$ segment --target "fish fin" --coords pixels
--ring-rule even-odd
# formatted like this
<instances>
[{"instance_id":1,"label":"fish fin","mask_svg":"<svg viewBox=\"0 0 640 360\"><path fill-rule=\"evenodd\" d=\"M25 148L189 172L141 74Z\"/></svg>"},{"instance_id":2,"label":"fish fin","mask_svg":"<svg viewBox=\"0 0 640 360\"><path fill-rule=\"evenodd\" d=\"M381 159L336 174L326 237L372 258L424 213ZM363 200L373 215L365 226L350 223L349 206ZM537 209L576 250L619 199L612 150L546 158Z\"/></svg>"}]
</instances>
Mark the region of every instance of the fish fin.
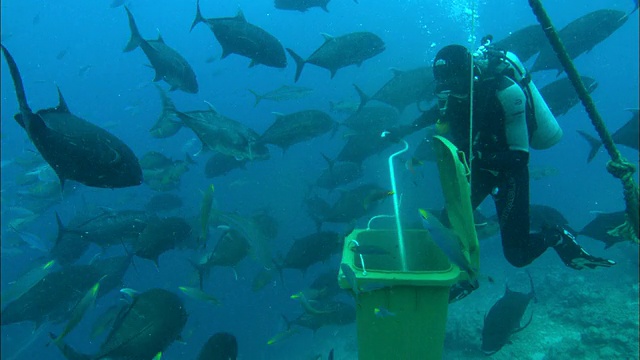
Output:
<instances>
[{"instance_id":1,"label":"fish fin","mask_svg":"<svg viewBox=\"0 0 640 360\"><path fill-rule=\"evenodd\" d=\"M591 148L588 156L587 161L588 163L592 161L593 159L597 154L599 150L602 145L602 142L598 139L590 135L583 131L579 130L577 132L588 142Z\"/></svg>"},{"instance_id":2,"label":"fish fin","mask_svg":"<svg viewBox=\"0 0 640 360\"><path fill-rule=\"evenodd\" d=\"M23 116L23 120L28 120L26 115L31 115L33 113L28 104L27 101L23 83L16 63L12 56L4 46L5 45L0 44L0 47L5 56L10 72L13 82L19 104L20 112Z\"/></svg>"},{"instance_id":3,"label":"fish fin","mask_svg":"<svg viewBox=\"0 0 640 360\"><path fill-rule=\"evenodd\" d=\"M218 112L214 106L208 101L204 100L204 102L208 105L209 111L211 111L215 113L219 113Z\"/></svg>"},{"instance_id":4,"label":"fish fin","mask_svg":"<svg viewBox=\"0 0 640 360\"><path fill-rule=\"evenodd\" d=\"M404 73L405 71L395 68L390 68L390 71L392 71L394 77L398 76Z\"/></svg>"},{"instance_id":5,"label":"fish fin","mask_svg":"<svg viewBox=\"0 0 640 360\"><path fill-rule=\"evenodd\" d=\"M235 20L244 22L248 22L247 21L244 15L242 10L240 9L238 9L238 11L235 17Z\"/></svg>"},{"instance_id":6,"label":"fish fin","mask_svg":"<svg viewBox=\"0 0 640 360\"><path fill-rule=\"evenodd\" d=\"M16 113L14 116L15 121L24 129L25 129L25 125L22 114L20 113Z\"/></svg>"},{"instance_id":7,"label":"fish fin","mask_svg":"<svg viewBox=\"0 0 640 360\"><path fill-rule=\"evenodd\" d=\"M296 71L294 79L294 82L297 82L299 78L306 61L291 49L290 48L286 48L287 51L291 56L294 60L296 64Z\"/></svg>"},{"instance_id":8,"label":"fish fin","mask_svg":"<svg viewBox=\"0 0 640 360\"><path fill-rule=\"evenodd\" d=\"M70 113L68 106L65 100L59 87L57 86L56 85L59 97L59 103L57 107L55 109L56 111L66 113Z\"/></svg>"},{"instance_id":9,"label":"fish fin","mask_svg":"<svg viewBox=\"0 0 640 360\"><path fill-rule=\"evenodd\" d=\"M330 69L331 75L330 73L330 78L333 79L335 75L336 74L338 69Z\"/></svg>"},{"instance_id":10,"label":"fish fin","mask_svg":"<svg viewBox=\"0 0 640 360\"><path fill-rule=\"evenodd\" d=\"M366 104L371 98L355 84L353 84L354 87L360 98L360 103L358 107L357 111L360 111Z\"/></svg>"},{"instance_id":11,"label":"fish fin","mask_svg":"<svg viewBox=\"0 0 640 360\"><path fill-rule=\"evenodd\" d=\"M178 89L179 87L176 85L172 85L169 91L174 91Z\"/></svg>"},{"instance_id":12,"label":"fish fin","mask_svg":"<svg viewBox=\"0 0 640 360\"><path fill-rule=\"evenodd\" d=\"M195 263L192 259L188 259L189 262L192 267L196 270L198 277L200 290L203 290L203 284L204 278L206 275L206 268L204 265Z\"/></svg>"},{"instance_id":13,"label":"fish fin","mask_svg":"<svg viewBox=\"0 0 640 360\"><path fill-rule=\"evenodd\" d=\"M159 81L163 79L163 76L159 73L161 72L156 71L154 79L151 81L155 82Z\"/></svg>"},{"instance_id":14,"label":"fish fin","mask_svg":"<svg viewBox=\"0 0 640 360\"><path fill-rule=\"evenodd\" d=\"M329 353L328 358L328 360L334 360L334 349L332 348Z\"/></svg>"},{"instance_id":15,"label":"fish fin","mask_svg":"<svg viewBox=\"0 0 640 360\"><path fill-rule=\"evenodd\" d=\"M250 68L251 68L257 65L258 63L253 59L252 58L248 66Z\"/></svg>"},{"instance_id":16,"label":"fish fin","mask_svg":"<svg viewBox=\"0 0 640 360\"><path fill-rule=\"evenodd\" d=\"M131 36L129 41L123 50L123 52L129 52L135 49L144 41L141 36L138 29L132 14L126 5L124 7L127 13L130 28L131 32Z\"/></svg>"},{"instance_id":17,"label":"fish fin","mask_svg":"<svg viewBox=\"0 0 640 360\"><path fill-rule=\"evenodd\" d=\"M162 43L165 44L165 42L160 32L159 31L158 29L158 36L157 41Z\"/></svg>"},{"instance_id":18,"label":"fish fin","mask_svg":"<svg viewBox=\"0 0 640 360\"><path fill-rule=\"evenodd\" d=\"M190 31L192 31L195 26L199 23L202 22L206 22L206 19L202 16L199 4L199 0L197 0L197 9L195 18L191 26Z\"/></svg>"},{"instance_id":19,"label":"fish fin","mask_svg":"<svg viewBox=\"0 0 640 360\"><path fill-rule=\"evenodd\" d=\"M523 330L531 324L533 316L533 312L532 310L530 317L530 318L525 325L521 326L517 329L512 332L512 334L514 334L518 332Z\"/></svg>"},{"instance_id":20,"label":"fish fin","mask_svg":"<svg viewBox=\"0 0 640 360\"><path fill-rule=\"evenodd\" d=\"M328 13L329 13L329 11L327 7L328 2L327 0L327 3L324 4L320 6L322 10L323 10Z\"/></svg>"},{"instance_id":21,"label":"fish fin","mask_svg":"<svg viewBox=\"0 0 640 360\"><path fill-rule=\"evenodd\" d=\"M332 160L323 153L321 151L321 155L327 163L329 167L329 170L332 171L335 162L336 161Z\"/></svg>"},{"instance_id":22,"label":"fish fin","mask_svg":"<svg viewBox=\"0 0 640 360\"><path fill-rule=\"evenodd\" d=\"M226 49L223 46L223 50L221 55L221 59L223 59L230 55L231 54L233 53L231 52L230 52Z\"/></svg>"},{"instance_id":23,"label":"fish fin","mask_svg":"<svg viewBox=\"0 0 640 360\"><path fill-rule=\"evenodd\" d=\"M325 42L325 43L331 41L335 40L336 39L332 36L326 33L321 33L321 36L324 38Z\"/></svg>"},{"instance_id":24,"label":"fish fin","mask_svg":"<svg viewBox=\"0 0 640 360\"><path fill-rule=\"evenodd\" d=\"M263 97L254 91L250 89L248 89L249 92L254 95L256 99L255 100L254 107L256 107L260 102L263 98Z\"/></svg>"}]
</instances>

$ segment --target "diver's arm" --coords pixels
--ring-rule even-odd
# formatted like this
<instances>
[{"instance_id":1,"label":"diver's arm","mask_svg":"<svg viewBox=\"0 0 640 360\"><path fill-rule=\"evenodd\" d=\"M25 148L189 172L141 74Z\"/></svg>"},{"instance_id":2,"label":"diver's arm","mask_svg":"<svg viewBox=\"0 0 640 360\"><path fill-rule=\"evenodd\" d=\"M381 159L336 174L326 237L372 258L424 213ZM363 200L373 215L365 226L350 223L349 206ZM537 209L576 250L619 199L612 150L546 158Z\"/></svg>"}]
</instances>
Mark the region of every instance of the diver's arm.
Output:
<instances>
[{"instance_id":1,"label":"diver's arm","mask_svg":"<svg viewBox=\"0 0 640 360\"><path fill-rule=\"evenodd\" d=\"M436 123L439 117L439 110L436 104L428 110L425 111L409 125L402 125L392 128L388 130L390 134L390 139L395 141L399 141L399 139L412 134L417 131L423 129Z\"/></svg>"}]
</instances>

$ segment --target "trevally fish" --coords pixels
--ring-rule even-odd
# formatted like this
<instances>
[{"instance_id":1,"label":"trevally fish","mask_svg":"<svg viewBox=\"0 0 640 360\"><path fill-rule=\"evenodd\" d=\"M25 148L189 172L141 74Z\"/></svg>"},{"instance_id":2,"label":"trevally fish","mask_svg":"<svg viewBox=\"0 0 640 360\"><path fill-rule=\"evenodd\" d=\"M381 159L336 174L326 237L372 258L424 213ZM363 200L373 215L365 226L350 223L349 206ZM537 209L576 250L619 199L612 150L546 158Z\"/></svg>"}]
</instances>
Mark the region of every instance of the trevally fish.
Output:
<instances>
[{"instance_id":1,"label":"trevally fish","mask_svg":"<svg viewBox=\"0 0 640 360\"><path fill-rule=\"evenodd\" d=\"M354 85L361 99L359 110L363 108L370 100L374 100L382 102L392 106L397 109L400 114L409 104L425 101L427 102L434 98L435 86L435 81L433 77L433 71L431 66L426 66L404 71L397 69L392 69L393 77L382 86L374 95L370 96L366 94L356 85Z\"/></svg>"},{"instance_id":2,"label":"trevally fish","mask_svg":"<svg viewBox=\"0 0 640 360\"><path fill-rule=\"evenodd\" d=\"M485 316L482 332L482 344L481 349L485 354L490 355L495 353L508 343L511 335L526 328L531 322L533 315L525 325L521 325L521 320L531 300L536 298L532 279L530 274L527 272L530 281L531 289L529 293L521 293L510 290L507 283L505 286L505 293L491 308Z\"/></svg>"},{"instance_id":3,"label":"trevally fish","mask_svg":"<svg viewBox=\"0 0 640 360\"><path fill-rule=\"evenodd\" d=\"M65 357L73 359L154 359L179 337L188 317L183 302L175 293L160 289L152 289L145 292L133 294L133 298L130 305L122 309L112 329L96 355L87 355L79 353L65 342L57 345Z\"/></svg>"},{"instance_id":4,"label":"trevally fish","mask_svg":"<svg viewBox=\"0 0 640 360\"><path fill-rule=\"evenodd\" d=\"M311 93L313 89L305 87L293 86L287 85L283 85L278 88L267 92L263 94L259 94L256 92L250 89L248 91L255 96L255 102L254 107L258 105L262 100L279 101L291 100L303 98Z\"/></svg>"},{"instance_id":5,"label":"trevally fish","mask_svg":"<svg viewBox=\"0 0 640 360\"><path fill-rule=\"evenodd\" d=\"M246 159L251 160L264 160L269 158L269 149L263 144L258 142L259 136L256 132L240 122L225 116L212 109L209 110L201 111L176 112L177 116L186 126L190 128L201 141L203 145L203 149L213 150L234 157L238 160Z\"/></svg>"},{"instance_id":6,"label":"trevally fish","mask_svg":"<svg viewBox=\"0 0 640 360\"><path fill-rule=\"evenodd\" d=\"M588 13L573 21L557 32L570 58L574 59L583 53L588 52L596 45L604 40L612 34L624 24L629 19L629 15L622 11L610 9L601 9ZM550 70L554 69L558 71L558 75L563 71L563 67L551 46L547 44L541 51L530 70L534 72L542 70Z\"/></svg>"},{"instance_id":7,"label":"trevally fish","mask_svg":"<svg viewBox=\"0 0 640 360\"><path fill-rule=\"evenodd\" d=\"M146 40L141 37L132 14L126 6L125 7L130 24L131 36L129 42L124 49L124 53L135 49L139 46L144 52L156 72L154 81L164 80L171 86L171 90L179 89L189 93L198 93L198 85L194 71L187 61L177 51L166 45L161 35L155 40Z\"/></svg>"},{"instance_id":8,"label":"trevally fish","mask_svg":"<svg viewBox=\"0 0 640 360\"><path fill-rule=\"evenodd\" d=\"M27 102L25 91L21 77L15 61L6 48L2 44L1 48L4 54L12 76L21 113L15 114L15 119L26 132L30 139L44 159L55 171L63 188L65 180L73 180L92 187L109 188L117 188L135 186L142 184L142 172L137 158L131 149L122 141L107 131L76 116L71 113L59 89L59 105L54 108L40 110L34 114Z\"/></svg>"},{"instance_id":9,"label":"trevally fish","mask_svg":"<svg viewBox=\"0 0 640 360\"><path fill-rule=\"evenodd\" d=\"M275 0L274 3L276 9L287 10L294 10L302 12L305 12L311 8L316 7L320 8L326 12L329 12L327 5L331 0Z\"/></svg>"},{"instance_id":10,"label":"trevally fish","mask_svg":"<svg viewBox=\"0 0 640 360\"><path fill-rule=\"evenodd\" d=\"M329 70L333 79L338 69L351 65L361 65L364 61L381 53L385 50L385 45L382 39L376 35L370 32L355 32L336 37L326 34L322 34L325 40L323 44L317 49L306 59L304 59L291 49L286 49L296 62L296 71L294 82L297 82L305 64L309 63Z\"/></svg>"},{"instance_id":11,"label":"trevally fish","mask_svg":"<svg viewBox=\"0 0 640 360\"><path fill-rule=\"evenodd\" d=\"M202 16L199 4L199 0L197 0L197 11L196 16L191 27L192 30L198 23L203 22L209 27L220 44L223 50L221 58L224 58L231 54L237 54L251 59L249 67L261 64L272 67L281 68L286 67L287 63L286 56L283 48L279 40L263 29L255 25L248 23L243 13L240 9L235 17L217 18L212 18L206 19Z\"/></svg>"},{"instance_id":12,"label":"trevally fish","mask_svg":"<svg viewBox=\"0 0 640 360\"><path fill-rule=\"evenodd\" d=\"M236 360L238 355L238 346L236 338L233 334L225 332L220 332L211 336L204 345L200 351L197 360Z\"/></svg>"}]
</instances>

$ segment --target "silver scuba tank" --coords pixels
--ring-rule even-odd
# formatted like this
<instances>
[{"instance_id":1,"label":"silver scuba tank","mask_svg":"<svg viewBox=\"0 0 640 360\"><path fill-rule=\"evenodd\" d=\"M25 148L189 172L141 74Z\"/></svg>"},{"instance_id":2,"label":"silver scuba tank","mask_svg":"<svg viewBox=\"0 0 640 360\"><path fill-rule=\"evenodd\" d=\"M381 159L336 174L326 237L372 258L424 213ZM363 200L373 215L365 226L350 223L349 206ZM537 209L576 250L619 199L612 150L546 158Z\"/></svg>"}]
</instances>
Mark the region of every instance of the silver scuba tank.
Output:
<instances>
[{"instance_id":1,"label":"silver scuba tank","mask_svg":"<svg viewBox=\"0 0 640 360\"><path fill-rule=\"evenodd\" d=\"M531 148L536 149L547 149L558 143L563 136L563 132L545 101L532 80L523 81L527 74L526 70L524 66L515 54L507 51L505 55L507 62L513 67L515 79L524 88L526 87L529 91L535 116L534 115L535 126L532 127L533 130L529 137L529 143Z\"/></svg>"}]
</instances>

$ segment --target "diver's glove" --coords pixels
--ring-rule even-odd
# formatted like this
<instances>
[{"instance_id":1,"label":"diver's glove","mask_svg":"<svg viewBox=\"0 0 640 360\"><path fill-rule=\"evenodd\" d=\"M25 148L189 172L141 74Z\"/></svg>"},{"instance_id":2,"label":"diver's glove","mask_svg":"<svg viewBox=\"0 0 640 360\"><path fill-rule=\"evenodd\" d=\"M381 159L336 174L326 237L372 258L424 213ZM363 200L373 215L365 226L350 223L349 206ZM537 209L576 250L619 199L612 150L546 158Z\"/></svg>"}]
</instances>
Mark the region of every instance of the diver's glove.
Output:
<instances>
[{"instance_id":1,"label":"diver's glove","mask_svg":"<svg viewBox=\"0 0 640 360\"><path fill-rule=\"evenodd\" d=\"M383 137L388 140L395 143L399 143L402 139L404 137L410 134L411 134L412 127L411 125L409 126L399 126L391 128L388 129L383 132Z\"/></svg>"},{"instance_id":2,"label":"diver's glove","mask_svg":"<svg viewBox=\"0 0 640 360\"><path fill-rule=\"evenodd\" d=\"M615 261L593 256L591 255L578 244L574 235L568 231L560 227L553 230L560 232L560 239L553 247L561 259L567 266L577 270L583 269L587 267L593 269L597 267L610 267L616 264Z\"/></svg>"}]
</instances>

